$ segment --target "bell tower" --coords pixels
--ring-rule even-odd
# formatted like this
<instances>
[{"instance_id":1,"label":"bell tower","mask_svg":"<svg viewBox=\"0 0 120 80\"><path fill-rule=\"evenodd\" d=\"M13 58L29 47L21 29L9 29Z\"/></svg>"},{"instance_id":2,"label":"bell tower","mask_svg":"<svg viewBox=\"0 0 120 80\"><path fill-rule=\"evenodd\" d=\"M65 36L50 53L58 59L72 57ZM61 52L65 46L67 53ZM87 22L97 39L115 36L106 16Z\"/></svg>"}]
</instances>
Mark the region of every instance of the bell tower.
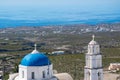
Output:
<instances>
[{"instance_id":1,"label":"bell tower","mask_svg":"<svg viewBox=\"0 0 120 80\"><path fill-rule=\"evenodd\" d=\"M86 57L85 60L86 58L86 63L84 69L84 80L103 80L103 75L102 60L102 56L100 52L100 49L99 44L95 41L95 37L93 34L92 38L93 38L88 45L88 53L86 53Z\"/></svg>"}]
</instances>

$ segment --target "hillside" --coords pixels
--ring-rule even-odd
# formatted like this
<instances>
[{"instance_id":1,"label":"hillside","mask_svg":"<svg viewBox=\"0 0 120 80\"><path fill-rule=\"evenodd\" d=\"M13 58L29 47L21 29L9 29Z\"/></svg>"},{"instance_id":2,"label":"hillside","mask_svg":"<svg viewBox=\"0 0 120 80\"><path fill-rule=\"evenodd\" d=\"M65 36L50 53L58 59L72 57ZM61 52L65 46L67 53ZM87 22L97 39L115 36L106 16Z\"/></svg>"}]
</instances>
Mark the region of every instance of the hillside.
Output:
<instances>
[{"instance_id":1,"label":"hillside","mask_svg":"<svg viewBox=\"0 0 120 80\"><path fill-rule=\"evenodd\" d=\"M2 71L4 67L5 69L5 75L7 78L7 74L11 72L17 72L18 65L22 57L26 54L31 52L34 48L34 43L37 43L38 45L37 49L42 52L46 53L50 58L50 59L54 66L54 69L58 71L59 72L67 72L71 74L74 79L75 80L83 79L84 71L83 72L85 60L84 57L85 56L84 53L86 53L88 43L90 42L92 38L90 37L94 34L96 35L95 39L101 46L101 52L103 55L103 66L105 71L109 65L109 63L116 62L120 62L120 33L118 28L118 31L97 31L93 29L93 31L89 32L83 32L79 34L78 33L82 28L88 29L84 27L86 26L80 27L74 27L74 29L71 25L69 28L65 27L50 27L46 26L48 27L30 27L14 28L0 29L0 58L1 56L0 60L5 62L0 67L0 68ZM50 53L53 51L58 51L56 50L61 50L65 51L65 55L48 55L48 53ZM92 28L94 27L89 27ZM9 61L9 65L8 64Z\"/></svg>"}]
</instances>

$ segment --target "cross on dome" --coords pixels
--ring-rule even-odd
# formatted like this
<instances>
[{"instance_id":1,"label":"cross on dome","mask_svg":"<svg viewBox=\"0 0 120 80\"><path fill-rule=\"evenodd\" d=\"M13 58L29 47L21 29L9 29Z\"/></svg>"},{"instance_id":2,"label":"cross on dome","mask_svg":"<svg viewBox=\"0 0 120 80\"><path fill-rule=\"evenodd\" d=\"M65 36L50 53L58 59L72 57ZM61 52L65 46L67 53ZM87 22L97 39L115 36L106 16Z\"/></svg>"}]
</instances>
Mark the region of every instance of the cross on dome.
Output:
<instances>
[{"instance_id":1,"label":"cross on dome","mask_svg":"<svg viewBox=\"0 0 120 80\"><path fill-rule=\"evenodd\" d=\"M92 35L93 40L92 38L93 42L95 38L95 35Z\"/></svg>"},{"instance_id":2,"label":"cross on dome","mask_svg":"<svg viewBox=\"0 0 120 80\"><path fill-rule=\"evenodd\" d=\"M92 44L97 45L95 44L99 45L98 44L95 40L95 35L92 35L92 39L89 43L91 46L91 44L94 45Z\"/></svg>"},{"instance_id":3,"label":"cross on dome","mask_svg":"<svg viewBox=\"0 0 120 80\"><path fill-rule=\"evenodd\" d=\"M33 50L37 50L37 44L35 43L34 45L35 49Z\"/></svg>"},{"instance_id":4,"label":"cross on dome","mask_svg":"<svg viewBox=\"0 0 120 80\"><path fill-rule=\"evenodd\" d=\"M37 44L34 44L34 51L33 49L32 54L36 53L40 53L37 51Z\"/></svg>"}]
</instances>

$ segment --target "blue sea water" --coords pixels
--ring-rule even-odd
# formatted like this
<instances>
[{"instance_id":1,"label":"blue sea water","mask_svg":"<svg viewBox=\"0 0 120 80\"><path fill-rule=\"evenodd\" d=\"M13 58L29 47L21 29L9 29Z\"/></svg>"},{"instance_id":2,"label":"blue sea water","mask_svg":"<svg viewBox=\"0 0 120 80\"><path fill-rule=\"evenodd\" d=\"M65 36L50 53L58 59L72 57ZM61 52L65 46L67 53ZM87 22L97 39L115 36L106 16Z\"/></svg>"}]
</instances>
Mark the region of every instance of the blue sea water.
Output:
<instances>
[{"instance_id":1,"label":"blue sea water","mask_svg":"<svg viewBox=\"0 0 120 80\"><path fill-rule=\"evenodd\" d=\"M92 1L96 1L96 4L93 3L93 2L85 4L85 1L83 5L82 3L80 4L79 2L82 0L76 0L78 3L76 1L73 5L73 2L69 3L70 4L59 5L55 3L54 5L48 5L45 3L46 5L38 6L40 5L35 6L37 4L34 4L34 8L32 3L31 5L33 6L25 6L21 5L17 6L14 4L14 6L4 5L0 6L0 28L9 27L26 26L37 26L54 25L59 25L76 24L94 24L105 23L109 23L120 22L120 15L119 0L105 0L101 0L101 3L96 0L92 0ZM74 0L70 0L73 1L75 1ZM105 2L103 3L102 1L103 1ZM85 0L88 1L90 0ZM1 2L0 4L2 4Z\"/></svg>"}]
</instances>

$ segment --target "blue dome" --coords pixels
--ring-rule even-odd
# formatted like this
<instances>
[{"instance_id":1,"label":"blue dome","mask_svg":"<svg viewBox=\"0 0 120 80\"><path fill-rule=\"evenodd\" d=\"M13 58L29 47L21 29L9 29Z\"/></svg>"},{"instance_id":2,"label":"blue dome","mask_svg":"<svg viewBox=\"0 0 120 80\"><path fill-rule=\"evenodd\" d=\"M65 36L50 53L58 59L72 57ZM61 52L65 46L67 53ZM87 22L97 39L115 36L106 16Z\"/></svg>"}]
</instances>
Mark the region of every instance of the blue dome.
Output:
<instances>
[{"instance_id":1,"label":"blue dome","mask_svg":"<svg viewBox=\"0 0 120 80\"><path fill-rule=\"evenodd\" d=\"M22 59L21 64L21 65L26 66L44 66L52 64L51 63L47 56L42 53L36 52L38 53L34 53L37 51L33 51L33 52L27 55Z\"/></svg>"}]
</instances>

